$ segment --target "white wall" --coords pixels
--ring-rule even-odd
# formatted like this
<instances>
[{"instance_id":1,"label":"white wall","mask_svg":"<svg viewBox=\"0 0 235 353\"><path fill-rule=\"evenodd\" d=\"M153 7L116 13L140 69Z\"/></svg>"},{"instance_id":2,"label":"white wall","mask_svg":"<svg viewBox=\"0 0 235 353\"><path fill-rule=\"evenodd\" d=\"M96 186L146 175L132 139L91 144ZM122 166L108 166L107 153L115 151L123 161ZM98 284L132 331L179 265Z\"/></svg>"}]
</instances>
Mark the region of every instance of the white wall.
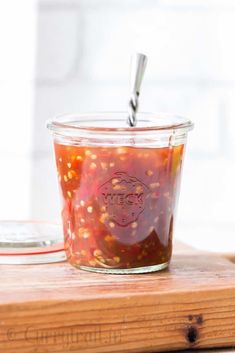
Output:
<instances>
[{"instance_id":1,"label":"white wall","mask_svg":"<svg viewBox=\"0 0 235 353\"><path fill-rule=\"evenodd\" d=\"M235 227L234 210L235 188L235 52L234 40L235 26L235 2L231 0L92 0L41 0L33 16L37 16L37 38L36 56L30 56L33 61L36 57L34 87L34 107L29 121L29 112L25 112L32 103L33 98L28 96L27 100L29 104L23 107L17 103L12 112L7 110L8 105L4 108L0 108L0 112L15 124L19 124L19 115L24 130L17 125L16 131L25 131L30 128L32 145L27 148L27 153L31 155L31 159L17 160L20 165L26 163L30 171L24 182L19 180L20 186L3 172L0 178L3 196L1 211L2 218L23 217L46 219L57 219L59 215L59 202L50 139L45 127L45 120L54 115L63 113L98 110L125 110L128 96L129 60L132 52L138 50L145 52L149 56L149 60L141 96L141 110L173 112L190 117L195 123L195 130L190 133L178 214L178 238L197 246L217 250L235 250L234 231ZM7 94L15 103L24 90L18 89L16 84L12 93ZM27 75L16 83L24 87L30 87L30 79ZM11 200L7 199L6 185L11 188L14 199L14 208ZM28 44L23 54L32 49L27 35L23 38ZM24 151L24 147L18 145L15 149L16 154ZM13 146L1 142L1 146L10 151ZM31 198L23 201L21 195L23 191ZM2 164L6 164L6 152L1 155ZM8 171L14 174L14 168L7 164ZM13 33L12 44L18 35ZM16 56L14 62L19 62Z\"/></svg>"},{"instance_id":2,"label":"white wall","mask_svg":"<svg viewBox=\"0 0 235 353\"><path fill-rule=\"evenodd\" d=\"M30 157L33 146L32 135L34 120L34 89L35 67L36 34L37 26L37 0L26 0L22 1L12 0L2 0L0 3L0 219L13 218L27 218L31 211L31 164Z\"/></svg>"}]
</instances>

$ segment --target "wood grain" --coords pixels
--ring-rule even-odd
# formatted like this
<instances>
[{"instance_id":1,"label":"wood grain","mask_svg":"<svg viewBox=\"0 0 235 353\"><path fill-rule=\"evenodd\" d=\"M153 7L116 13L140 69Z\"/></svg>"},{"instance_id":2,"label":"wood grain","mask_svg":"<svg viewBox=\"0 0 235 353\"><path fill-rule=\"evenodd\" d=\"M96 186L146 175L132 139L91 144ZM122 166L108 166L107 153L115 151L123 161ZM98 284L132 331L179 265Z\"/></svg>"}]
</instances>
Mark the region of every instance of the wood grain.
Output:
<instances>
[{"instance_id":1,"label":"wood grain","mask_svg":"<svg viewBox=\"0 0 235 353\"><path fill-rule=\"evenodd\" d=\"M81 353L116 352L154 352L175 350L231 346L235 345L235 265L222 257L187 249L181 246L174 256L170 269L157 273L141 275L114 275L96 274L78 270L65 263L49 265L14 266L0 266L1 287L0 292L0 352L9 353L58 353L77 352Z\"/></svg>"}]
</instances>

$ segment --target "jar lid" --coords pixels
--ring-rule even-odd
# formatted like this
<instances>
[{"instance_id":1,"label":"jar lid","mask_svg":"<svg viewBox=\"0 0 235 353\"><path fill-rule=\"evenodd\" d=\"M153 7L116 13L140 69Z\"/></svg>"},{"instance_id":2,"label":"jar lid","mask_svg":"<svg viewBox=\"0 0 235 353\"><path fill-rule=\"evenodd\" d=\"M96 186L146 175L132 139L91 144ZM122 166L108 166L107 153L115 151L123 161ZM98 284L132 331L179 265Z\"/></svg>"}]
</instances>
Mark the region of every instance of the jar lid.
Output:
<instances>
[{"instance_id":1,"label":"jar lid","mask_svg":"<svg viewBox=\"0 0 235 353\"><path fill-rule=\"evenodd\" d=\"M0 221L0 264L33 264L59 262L66 260L62 230L60 225L52 223L36 221Z\"/></svg>"}]
</instances>

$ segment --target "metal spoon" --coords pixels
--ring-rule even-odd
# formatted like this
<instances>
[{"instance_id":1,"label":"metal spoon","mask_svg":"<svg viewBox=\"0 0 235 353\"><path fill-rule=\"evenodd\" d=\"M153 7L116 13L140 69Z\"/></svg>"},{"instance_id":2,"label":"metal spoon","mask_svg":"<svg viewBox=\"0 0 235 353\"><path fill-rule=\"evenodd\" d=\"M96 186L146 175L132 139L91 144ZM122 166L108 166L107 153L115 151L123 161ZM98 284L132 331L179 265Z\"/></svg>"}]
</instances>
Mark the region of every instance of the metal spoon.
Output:
<instances>
[{"instance_id":1,"label":"metal spoon","mask_svg":"<svg viewBox=\"0 0 235 353\"><path fill-rule=\"evenodd\" d=\"M147 58L144 54L138 53L132 57L131 66L131 72L130 83L131 93L128 108L128 117L127 121L130 127L135 127L137 123L136 114L138 110L138 104L139 104L138 100L140 92L140 89L145 70L147 63Z\"/></svg>"}]
</instances>

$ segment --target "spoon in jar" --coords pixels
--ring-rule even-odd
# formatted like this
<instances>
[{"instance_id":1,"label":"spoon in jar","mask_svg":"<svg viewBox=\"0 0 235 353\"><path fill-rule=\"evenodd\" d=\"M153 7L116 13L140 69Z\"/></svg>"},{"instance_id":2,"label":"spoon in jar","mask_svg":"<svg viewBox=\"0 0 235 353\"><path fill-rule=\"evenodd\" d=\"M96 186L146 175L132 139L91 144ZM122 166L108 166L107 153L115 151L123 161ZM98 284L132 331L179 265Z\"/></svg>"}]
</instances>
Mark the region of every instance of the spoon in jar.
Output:
<instances>
[{"instance_id":1,"label":"spoon in jar","mask_svg":"<svg viewBox=\"0 0 235 353\"><path fill-rule=\"evenodd\" d=\"M144 74L147 63L147 58L144 54L138 53L134 55L133 55L131 63L131 69L130 84L131 90L130 98L128 106L128 115L127 122L130 127L135 127L137 123L136 114L138 110L139 101L140 89Z\"/></svg>"}]
</instances>

